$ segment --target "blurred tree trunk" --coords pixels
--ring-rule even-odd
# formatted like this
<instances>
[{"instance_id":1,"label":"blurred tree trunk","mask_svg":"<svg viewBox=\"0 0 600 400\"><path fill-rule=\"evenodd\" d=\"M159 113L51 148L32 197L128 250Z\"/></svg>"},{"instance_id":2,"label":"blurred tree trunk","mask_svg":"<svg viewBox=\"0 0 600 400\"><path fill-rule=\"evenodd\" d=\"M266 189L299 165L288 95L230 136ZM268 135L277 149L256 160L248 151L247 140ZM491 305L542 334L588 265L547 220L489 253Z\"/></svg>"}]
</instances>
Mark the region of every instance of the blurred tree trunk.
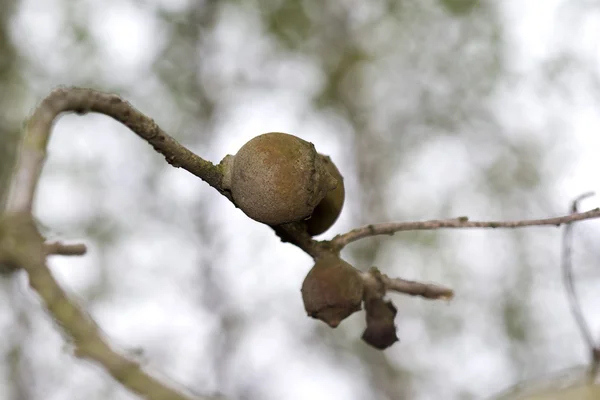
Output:
<instances>
[{"instance_id":1,"label":"blurred tree trunk","mask_svg":"<svg viewBox=\"0 0 600 400\"><path fill-rule=\"evenodd\" d=\"M0 207L3 207L6 200L8 186L16 152L16 146L19 140L20 126L18 122L20 101L22 95L20 82L21 78L18 71L18 57L17 52L11 40L9 29L9 23L13 14L16 3L14 0L0 0L0 111L0 156Z\"/></svg>"}]
</instances>

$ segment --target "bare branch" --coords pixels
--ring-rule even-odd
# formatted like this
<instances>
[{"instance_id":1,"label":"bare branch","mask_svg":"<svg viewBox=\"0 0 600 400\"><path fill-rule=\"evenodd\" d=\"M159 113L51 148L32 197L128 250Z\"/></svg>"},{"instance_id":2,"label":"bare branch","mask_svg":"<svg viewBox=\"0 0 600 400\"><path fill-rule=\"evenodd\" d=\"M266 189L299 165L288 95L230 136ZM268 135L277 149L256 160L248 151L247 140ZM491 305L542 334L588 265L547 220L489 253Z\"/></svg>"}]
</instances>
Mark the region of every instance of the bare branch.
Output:
<instances>
[{"instance_id":1,"label":"bare branch","mask_svg":"<svg viewBox=\"0 0 600 400\"><path fill-rule=\"evenodd\" d=\"M384 274L382 277L384 284L389 291L393 291L414 296L419 296L428 299L434 299L451 300L454 296L454 290L434 284L428 283L424 283L396 278L390 278Z\"/></svg>"},{"instance_id":2,"label":"bare branch","mask_svg":"<svg viewBox=\"0 0 600 400\"><path fill-rule=\"evenodd\" d=\"M391 223L373 224L358 228L337 236L331 240L331 244L335 249L339 250L352 242L368 237L379 235L392 235L397 232L403 231L424 230L430 230L446 228L458 229L473 228L517 228L537 226L557 226L583 220L598 218L600 217L600 208L596 208L590 211L557 217L541 219L506 221L471 221L466 217L462 217L451 219Z\"/></svg>"},{"instance_id":3,"label":"bare branch","mask_svg":"<svg viewBox=\"0 0 600 400\"><path fill-rule=\"evenodd\" d=\"M598 367L599 357L598 358L599 351L597 346L594 342L589 325L584 317L574 283L574 279L572 261L572 242L573 222L566 223L563 233L562 248L562 264L563 280L567 294L571 311L578 327L589 350L592 363L592 374L595 375L595 371ZM579 196L572 202L570 209L573 215L577 215L579 202L584 199L594 195L593 191Z\"/></svg>"},{"instance_id":4,"label":"bare branch","mask_svg":"<svg viewBox=\"0 0 600 400\"><path fill-rule=\"evenodd\" d=\"M30 286L37 292L43 303L54 319L74 342L76 355L100 363L112 377L132 391L150 400L191 400L192 397L169 387L143 371L137 363L128 359L111 348L103 338L96 324L60 287L45 263L45 244L29 214L12 214L3 216L0 226L0 262L6 262L28 272Z\"/></svg>"},{"instance_id":5,"label":"bare branch","mask_svg":"<svg viewBox=\"0 0 600 400\"><path fill-rule=\"evenodd\" d=\"M196 155L167 134L150 118L141 113L126 101L115 95L82 88L60 88L55 90L41 102L28 122L20 148L15 173L11 186L6 211L11 212L31 212L36 189L46 155L46 149L53 125L60 114L67 112L75 112L82 114L89 112L97 112L109 116L122 123L147 142L158 152L164 155L167 162L173 166L183 168L200 178L226 196L221 187L222 175L218 167Z\"/></svg>"},{"instance_id":6,"label":"bare branch","mask_svg":"<svg viewBox=\"0 0 600 400\"><path fill-rule=\"evenodd\" d=\"M231 194L223 189L221 167L199 157L184 147L167 134L150 118L144 115L118 96L80 88L62 88L54 91L39 105L27 125L7 203L5 224L13 224L13 229L0 229L0 263L9 266L8 270L24 269L28 273L31 286L40 296L51 314L75 342L77 355L99 362L114 378L133 391L149 399L188 399L189 397L163 384L143 371L138 364L115 352L104 340L99 329L90 317L64 293L45 265L47 255L82 255L87 251L84 244L44 243L34 223L18 219L24 215L31 219L32 204L46 155L46 148L53 124L60 114L71 111L78 113L97 112L109 116L122 123L147 142L173 166L183 168L205 181L232 202ZM516 228L534 226L559 226L566 223L564 246L563 269L574 313L588 344L594 349L594 360L600 359L600 352L595 348L579 307L573 284L570 256L570 238L573 222L600 217L600 208L581 213L577 212L577 203L583 196L574 201L571 215L544 219L508 221L470 221L465 217L451 219L377 224L364 226L337 236L332 241L318 241L309 236L303 223L290 223L272 228L282 241L293 244L317 260L332 254L337 255L348 244L363 238L382 234L391 235L400 231L452 228ZM362 338L377 348L387 348L397 341L394 321L396 310L392 303L384 299L389 291L432 299L450 299L455 295L451 289L437 285L387 277L374 267L367 272L360 272L365 287L363 297L367 313L367 329ZM15 235L21 231L17 224L23 224L33 232L31 238ZM18 244L14 250L12 244Z\"/></svg>"},{"instance_id":7,"label":"bare branch","mask_svg":"<svg viewBox=\"0 0 600 400\"><path fill-rule=\"evenodd\" d=\"M30 285L38 294L54 319L72 339L76 347L76 355L98 362L119 382L142 397L153 400L188 400L192 397L169 387L143 371L138 364L117 353L104 341L96 324L73 300L69 298L54 279L46 264L46 257L51 254L74 255L84 254L86 250L84 244L68 245L57 243L44 243L31 214L34 198L46 155L46 148L54 122L60 114L71 111L83 114L87 112L98 112L112 117L128 127L146 141L158 152L164 155L167 162L176 167L182 167L205 181L229 198L220 186L222 177L219 167L199 157L181 145L160 129L154 121L144 115L118 96L80 88L62 88L54 91L40 104L28 122L20 148L15 173L12 180L5 212L0 222L0 264L6 267L4 273L23 269L28 273Z\"/></svg>"},{"instance_id":8,"label":"bare branch","mask_svg":"<svg viewBox=\"0 0 600 400\"><path fill-rule=\"evenodd\" d=\"M130 390L145 398L155 400L163 399L184 400L190 400L192 397L169 387L152 376L142 370L139 364L116 352L103 338L96 324L73 300L69 298L59 286L45 265L36 265L26 266L22 264L23 268L29 272L31 286L41 297L45 306L52 314L57 323L69 334L75 345L75 353L78 357L87 359L97 362L104 367L113 378Z\"/></svg>"},{"instance_id":9,"label":"bare branch","mask_svg":"<svg viewBox=\"0 0 600 400\"><path fill-rule=\"evenodd\" d=\"M381 273L377 267L371 267L368 272L361 274L368 290L372 292L378 292L379 296L383 296L387 291L392 291L413 296L419 296L428 299L436 300L440 299L445 300L451 300L454 296L454 290L439 285L428 283L424 283L397 278L391 278L386 275Z\"/></svg>"},{"instance_id":10,"label":"bare branch","mask_svg":"<svg viewBox=\"0 0 600 400\"><path fill-rule=\"evenodd\" d=\"M86 245L81 243L71 244L65 244L57 241L55 242L46 242L44 245L45 254L50 255L75 256L85 255L87 251Z\"/></svg>"}]
</instances>

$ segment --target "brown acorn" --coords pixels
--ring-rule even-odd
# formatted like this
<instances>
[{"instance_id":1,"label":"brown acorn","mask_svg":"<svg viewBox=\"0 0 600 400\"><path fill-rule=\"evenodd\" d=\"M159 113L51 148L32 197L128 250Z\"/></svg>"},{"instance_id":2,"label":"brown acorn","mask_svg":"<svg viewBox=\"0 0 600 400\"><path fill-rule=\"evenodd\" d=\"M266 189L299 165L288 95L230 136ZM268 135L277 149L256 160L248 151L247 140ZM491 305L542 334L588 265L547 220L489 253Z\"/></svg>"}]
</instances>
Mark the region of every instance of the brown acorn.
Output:
<instances>
[{"instance_id":1,"label":"brown acorn","mask_svg":"<svg viewBox=\"0 0 600 400\"><path fill-rule=\"evenodd\" d=\"M295 136L284 133L273 132L260 135L247 142L235 156L226 156L221 163L223 167L223 188L230 191L235 203L246 215L255 220L273 226L302 220L310 216L315 208L328 193L336 187L338 181L328 172L325 160L318 154L313 144Z\"/></svg>"},{"instance_id":2,"label":"brown acorn","mask_svg":"<svg viewBox=\"0 0 600 400\"><path fill-rule=\"evenodd\" d=\"M315 264L304 280L301 291L305 308L309 316L323 321L333 328L337 327L341 321L356 311L360 310L364 287L363 281L356 269L336 255L331 254L317 260Z\"/></svg>"},{"instance_id":3,"label":"brown acorn","mask_svg":"<svg viewBox=\"0 0 600 400\"><path fill-rule=\"evenodd\" d=\"M329 156L319 154L323 161L328 171L337 181L337 185L334 190L329 191L321 202L317 205L309 219L306 221L307 231L311 236L315 236L325 232L333 225L339 216L342 210L345 198L345 190L343 178L341 174L335 165L331 160Z\"/></svg>"}]
</instances>

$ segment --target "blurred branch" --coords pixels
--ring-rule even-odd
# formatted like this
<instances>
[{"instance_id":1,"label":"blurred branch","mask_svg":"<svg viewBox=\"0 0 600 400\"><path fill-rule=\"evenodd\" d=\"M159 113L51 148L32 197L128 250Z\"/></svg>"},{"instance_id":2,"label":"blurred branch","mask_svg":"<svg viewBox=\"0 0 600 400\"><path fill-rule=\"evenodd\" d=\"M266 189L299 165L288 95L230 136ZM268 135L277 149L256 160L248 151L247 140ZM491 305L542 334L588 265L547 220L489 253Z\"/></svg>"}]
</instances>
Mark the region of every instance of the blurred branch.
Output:
<instances>
[{"instance_id":1,"label":"blurred branch","mask_svg":"<svg viewBox=\"0 0 600 400\"><path fill-rule=\"evenodd\" d=\"M44 250L47 255L77 256L81 256L86 254L87 250L86 245L81 243L71 244L66 244L56 241L58 242L48 242L44 243Z\"/></svg>"},{"instance_id":2,"label":"blurred branch","mask_svg":"<svg viewBox=\"0 0 600 400\"><path fill-rule=\"evenodd\" d=\"M134 392L148 399L159 399L188 400L192 398L167 387L141 369L139 364L119 354L104 341L96 324L60 287L47 266L45 260L46 253L43 239L30 215L22 213L4 216L0 224L0 263L10 265L17 269L22 268L28 273L30 286L37 292L45 306L52 315L54 319L72 338L77 356L96 361L102 365L115 379Z\"/></svg>"},{"instance_id":3,"label":"blurred branch","mask_svg":"<svg viewBox=\"0 0 600 400\"><path fill-rule=\"evenodd\" d=\"M365 238L378 235L392 235L397 232L403 231L424 230L430 230L446 228L462 229L467 228L516 228L538 226L554 226L558 227L561 225L588 219L600 218L600 207L595 209L581 213L574 213L564 216L542 219L507 221L471 221L466 217L460 217L452 219L408 222L373 224L367 225L337 236L332 239L331 243L334 248L340 250L347 245L352 242Z\"/></svg>"},{"instance_id":4,"label":"blurred branch","mask_svg":"<svg viewBox=\"0 0 600 400\"><path fill-rule=\"evenodd\" d=\"M574 281L572 258L572 244L573 220L566 223L563 233L562 248L562 265L563 279L571 311L578 327L589 350L592 364L591 371L591 378L595 378L600 362L600 347L594 343L590 327L583 314L575 286ZM584 199L593 196L594 192L589 192L581 195L574 199L570 208L571 215L578 215L578 204Z\"/></svg>"}]
</instances>

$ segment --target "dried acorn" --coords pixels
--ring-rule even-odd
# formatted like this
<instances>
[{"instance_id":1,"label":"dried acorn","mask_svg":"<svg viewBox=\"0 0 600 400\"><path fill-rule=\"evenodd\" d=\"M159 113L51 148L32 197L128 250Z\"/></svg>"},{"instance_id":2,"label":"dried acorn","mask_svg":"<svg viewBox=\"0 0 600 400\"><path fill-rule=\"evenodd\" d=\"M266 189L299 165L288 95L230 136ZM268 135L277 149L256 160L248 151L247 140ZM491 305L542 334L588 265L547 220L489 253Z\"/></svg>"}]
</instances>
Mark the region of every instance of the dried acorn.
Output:
<instances>
[{"instance_id":1,"label":"dried acorn","mask_svg":"<svg viewBox=\"0 0 600 400\"><path fill-rule=\"evenodd\" d=\"M345 190L343 178L336 166L331 160L329 156L319 154L326 166L328 171L337 181L337 186L326 194L325 198L318 204L311 215L310 219L306 220L307 231L312 236L318 235L328 230L335 222L339 216L342 210L345 198Z\"/></svg>"},{"instance_id":2,"label":"dried acorn","mask_svg":"<svg viewBox=\"0 0 600 400\"><path fill-rule=\"evenodd\" d=\"M301 291L305 308L309 316L323 321L333 328L337 327L341 321L356 311L360 310L364 287L363 281L359 275L359 271L340 258L334 255L328 255L317 260L317 261L304 280Z\"/></svg>"},{"instance_id":3,"label":"dried acorn","mask_svg":"<svg viewBox=\"0 0 600 400\"><path fill-rule=\"evenodd\" d=\"M302 220L310 216L315 208L328 193L336 187L338 181L328 172L325 160L318 154L313 144L289 134L274 132L257 136L246 143L235 156L226 156L222 162L224 176L223 187L231 192L235 204L252 219L272 226Z\"/></svg>"}]
</instances>

